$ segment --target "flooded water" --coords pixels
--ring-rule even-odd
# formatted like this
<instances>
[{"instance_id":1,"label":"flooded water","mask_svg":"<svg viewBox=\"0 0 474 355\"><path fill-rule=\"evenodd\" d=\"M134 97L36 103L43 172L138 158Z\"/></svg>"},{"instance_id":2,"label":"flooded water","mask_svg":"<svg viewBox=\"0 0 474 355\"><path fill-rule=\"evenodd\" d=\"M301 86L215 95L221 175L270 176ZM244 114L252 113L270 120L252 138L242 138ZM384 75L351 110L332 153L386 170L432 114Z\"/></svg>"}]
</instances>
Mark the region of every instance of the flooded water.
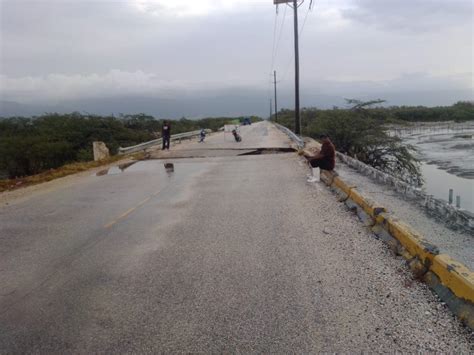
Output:
<instances>
[{"instance_id":1,"label":"flooded water","mask_svg":"<svg viewBox=\"0 0 474 355\"><path fill-rule=\"evenodd\" d=\"M448 201L449 197L449 189L453 189L454 201L454 205L458 194L461 198L461 208L474 213L474 180L472 179L461 178L457 176L440 169L435 165L431 165L424 163L422 165L422 171L426 181L425 184L424 189L426 193L442 199Z\"/></svg>"},{"instance_id":2,"label":"flooded water","mask_svg":"<svg viewBox=\"0 0 474 355\"><path fill-rule=\"evenodd\" d=\"M432 129L420 130L403 135L402 138L405 142L415 146L418 150L416 154L419 159L423 162L422 166L422 170L425 181L424 189L426 193L442 199L448 201L449 195L449 189L454 189L454 202L458 194L461 198L461 208L474 213L474 128L472 125L466 129L465 124L461 130L454 125L447 129Z\"/></svg>"}]
</instances>

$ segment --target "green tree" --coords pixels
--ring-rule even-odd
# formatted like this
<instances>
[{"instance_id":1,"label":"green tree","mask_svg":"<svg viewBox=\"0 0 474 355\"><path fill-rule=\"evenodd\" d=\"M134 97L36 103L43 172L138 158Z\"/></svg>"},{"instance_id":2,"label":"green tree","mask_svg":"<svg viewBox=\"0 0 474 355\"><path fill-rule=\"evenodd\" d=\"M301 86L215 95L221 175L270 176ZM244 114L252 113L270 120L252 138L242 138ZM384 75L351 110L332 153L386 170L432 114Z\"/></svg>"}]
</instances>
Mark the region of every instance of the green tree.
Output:
<instances>
[{"instance_id":1,"label":"green tree","mask_svg":"<svg viewBox=\"0 0 474 355\"><path fill-rule=\"evenodd\" d=\"M411 184L419 185L423 183L419 163L412 153L416 149L412 146L403 144L401 140L397 137L389 135L385 126L386 117L380 115L379 110L372 108L372 105L384 103L382 100L363 102L355 100L347 100L352 107L347 109L318 110L314 108L306 108L302 109L303 133L317 139L323 133L328 134L338 150L363 162ZM290 122L294 116L293 111L286 110L279 114L279 121L291 128Z\"/></svg>"},{"instance_id":2,"label":"green tree","mask_svg":"<svg viewBox=\"0 0 474 355\"><path fill-rule=\"evenodd\" d=\"M112 154L116 154L120 146L129 146L154 139L161 134L161 129L163 121L142 113L134 115L107 116L85 115L79 113L63 114L50 113L34 118L13 117L6 119L0 119L0 177L7 176L11 178L36 174L49 169L56 168L71 162L92 160L92 141L105 141ZM172 122L172 133L174 134L206 128L216 130L234 118L219 117L221 118L207 118L200 120L191 120L184 118Z\"/></svg>"}]
</instances>

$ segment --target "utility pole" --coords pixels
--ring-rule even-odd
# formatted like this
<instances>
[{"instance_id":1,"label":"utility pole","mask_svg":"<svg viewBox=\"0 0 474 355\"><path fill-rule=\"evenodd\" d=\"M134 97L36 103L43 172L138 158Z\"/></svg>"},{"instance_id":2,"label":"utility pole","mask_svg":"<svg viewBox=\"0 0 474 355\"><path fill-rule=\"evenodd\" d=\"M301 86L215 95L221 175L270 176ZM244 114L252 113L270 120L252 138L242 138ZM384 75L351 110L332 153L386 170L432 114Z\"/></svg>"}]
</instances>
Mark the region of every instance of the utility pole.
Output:
<instances>
[{"instance_id":1,"label":"utility pole","mask_svg":"<svg viewBox=\"0 0 474 355\"><path fill-rule=\"evenodd\" d=\"M274 92L275 110L275 122L277 122L278 116L277 96L277 84L276 75L276 71L274 71Z\"/></svg>"},{"instance_id":2,"label":"utility pole","mask_svg":"<svg viewBox=\"0 0 474 355\"><path fill-rule=\"evenodd\" d=\"M295 134L300 135L301 133L300 105L299 88L299 49L298 26L298 7L297 0L293 0L294 18L294 35L295 57Z\"/></svg>"},{"instance_id":3,"label":"utility pole","mask_svg":"<svg viewBox=\"0 0 474 355\"><path fill-rule=\"evenodd\" d=\"M273 114L272 109L272 104L273 106L272 99L270 99L270 113L269 120L271 120Z\"/></svg>"},{"instance_id":4,"label":"utility pole","mask_svg":"<svg viewBox=\"0 0 474 355\"><path fill-rule=\"evenodd\" d=\"M300 95L299 88L300 84L299 62L299 49L298 26L298 7L303 4L304 0L301 1L300 5L298 5L298 0L273 0L274 4L278 6L280 4L287 4L294 9L294 36L295 58L295 133L299 135L301 134L300 104ZM293 5L289 5L290 2ZM311 9L311 3L310 6Z\"/></svg>"}]
</instances>

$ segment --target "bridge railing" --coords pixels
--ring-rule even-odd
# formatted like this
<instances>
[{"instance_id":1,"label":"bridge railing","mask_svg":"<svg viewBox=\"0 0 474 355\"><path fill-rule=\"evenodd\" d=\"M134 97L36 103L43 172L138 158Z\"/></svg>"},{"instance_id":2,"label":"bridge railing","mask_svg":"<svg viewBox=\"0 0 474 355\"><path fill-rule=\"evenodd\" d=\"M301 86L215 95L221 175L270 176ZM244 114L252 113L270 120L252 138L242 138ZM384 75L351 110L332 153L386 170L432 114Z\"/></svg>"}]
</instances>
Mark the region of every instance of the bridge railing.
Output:
<instances>
[{"instance_id":1,"label":"bridge railing","mask_svg":"<svg viewBox=\"0 0 474 355\"><path fill-rule=\"evenodd\" d=\"M144 150L153 146L162 144L162 137L154 140L138 144L133 146L127 147L119 147L119 154L123 154L132 153L138 152ZM182 133L171 135L170 141L174 141L184 139L189 139L200 135L201 130L194 131ZM207 134L213 131L209 129L204 130Z\"/></svg>"},{"instance_id":2,"label":"bridge railing","mask_svg":"<svg viewBox=\"0 0 474 355\"><path fill-rule=\"evenodd\" d=\"M298 148L303 149L305 145L305 144L302 138L296 134L286 127L274 122L272 122L279 130L288 135L291 140L297 144Z\"/></svg>"}]
</instances>

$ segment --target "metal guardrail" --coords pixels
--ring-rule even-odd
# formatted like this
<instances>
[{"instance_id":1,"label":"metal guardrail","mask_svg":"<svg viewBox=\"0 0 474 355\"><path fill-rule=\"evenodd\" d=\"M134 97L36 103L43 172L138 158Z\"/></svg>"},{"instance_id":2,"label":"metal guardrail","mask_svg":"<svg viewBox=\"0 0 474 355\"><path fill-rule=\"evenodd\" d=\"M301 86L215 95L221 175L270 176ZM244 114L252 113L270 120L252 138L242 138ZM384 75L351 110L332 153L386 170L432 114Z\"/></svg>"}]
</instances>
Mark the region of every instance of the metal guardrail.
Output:
<instances>
[{"instance_id":1,"label":"metal guardrail","mask_svg":"<svg viewBox=\"0 0 474 355\"><path fill-rule=\"evenodd\" d=\"M119 154L123 154L132 153L138 152L144 150L153 146L162 144L162 138L161 138L139 144L138 145L122 148L121 146L119 149ZM195 130L197 131L188 132L172 135L171 134L170 141L174 141L183 139L187 139L201 135L200 134L201 130ZM204 130L207 134L213 131L209 129Z\"/></svg>"},{"instance_id":2,"label":"metal guardrail","mask_svg":"<svg viewBox=\"0 0 474 355\"><path fill-rule=\"evenodd\" d=\"M286 127L274 122L272 122L279 130L288 135L291 140L295 142L298 146L298 148L303 149L305 145L305 144L302 138L297 135Z\"/></svg>"}]
</instances>

